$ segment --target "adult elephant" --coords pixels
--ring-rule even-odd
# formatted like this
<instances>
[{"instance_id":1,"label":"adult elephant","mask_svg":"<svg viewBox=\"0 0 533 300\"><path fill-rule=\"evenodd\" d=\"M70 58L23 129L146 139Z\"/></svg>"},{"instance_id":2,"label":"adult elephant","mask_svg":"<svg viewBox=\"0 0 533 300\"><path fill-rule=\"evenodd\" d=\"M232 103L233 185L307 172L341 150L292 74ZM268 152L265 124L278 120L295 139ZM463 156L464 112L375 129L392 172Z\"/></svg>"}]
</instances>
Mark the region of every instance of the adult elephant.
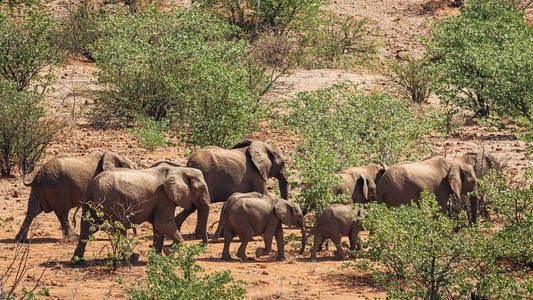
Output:
<instances>
[{"instance_id":1,"label":"adult elephant","mask_svg":"<svg viewBox=\"0 0 533 300\"><path fill-rule=\"evenodd\" d=\"M437 201L443 210L448 210L448 197L452 194L458 197L477 190L476 176L473 168L471 165L455 161L451 161L439 156L416 162L405 162L397 164L389 168L381 178L380 182L377 187L377 198L378 202L387 204L387 206L398 206L404 204L410 204L412 200L418 201L421 193L425 188L430 193L435 194ZM472 222L475 222L477 218L477 210L479 197L475 196L470 198Z\"/></svg>"},{"instance_id":2,"label":"adult elephant","mask_svg":"<svg viewBox=\"0 0 533 300\"><path fill-rule=\"evenodd\" d=\"M228 150L214 146L208 146L197 151L188 159L187 166L201 170L206 181L211 199L211 203L226 201L233 193L257 192L263 194L267 194L267 179L271 177L278 179L280 192L283 199L288 199L288 176L282 151L278 148L259 141L243 140ZM207 222L210 208L193 205L190 209L186 209L176 216L176 224L179 230L188 216L198 209L198 215L195 235L207 243Z\"/></svg>"},{"instance_id":3,"label":"adult elephant","mask_svg":"<svg viewBox=\"0 0 533 300\"><path fill-rule=\"evenodd\" d=\"M153 241L155 250L160 253L163 246L164 236L169 237L175 243L181 243L183 240L174 222L174 216L176 205L187 209L192 205L203 207L208 207L210 203L208 189L202 174L199 170L194 169L167 162L160 162L147 169L141 170L134 170L118 168L101 173L92 180L84 196L82 208L83 216L90 214L93 220L83 219L81 223L80 235L73 259L83 259L87 241L94 229L93 225L101 224L105 219L113 223L118 220L123 224L125 229L130 228L132 224L140 224L144 222L152 223L154 232ZM104 214L97 214L99 210Z\"/></svg>"},{"instance_id":4,"label":"adult elephant","mask_svg":"<svg viewBox=\"0 0 533 300\"><path fill-rule=\"evenodd\" d=\"M481 152L469 152L459 156L455 157L453 160L471 165L474 169L477 178L480 178L484 176L488 173L489 169L493 169L500 170L502 169L502 165L494 155Z\"/></svg>"},{"instance_id":5,"label":"adult elephant","mask_svg":"<svg viewBox=\"0 0 533 300\"><path fill-rule=\"evenodd\" d=\"M26 241L28 231L33 220L37 215L43 211L47 213L53 211L58 218L61 224L64 239L71 240L76 239L77 235L73 232L68 221L68 214L71 208L78 207L83 196L91 179L98 174L104 171L119 167L124 168L133 168L134 164L126 157L107 151L103 151L97 150L84 157L56 157L46 162L34 176L33 178L26 178L23 183L27 186L31 186L31 190L25 219L18 233L15 238L16 241Z\"/></svg>"}]
</instances>

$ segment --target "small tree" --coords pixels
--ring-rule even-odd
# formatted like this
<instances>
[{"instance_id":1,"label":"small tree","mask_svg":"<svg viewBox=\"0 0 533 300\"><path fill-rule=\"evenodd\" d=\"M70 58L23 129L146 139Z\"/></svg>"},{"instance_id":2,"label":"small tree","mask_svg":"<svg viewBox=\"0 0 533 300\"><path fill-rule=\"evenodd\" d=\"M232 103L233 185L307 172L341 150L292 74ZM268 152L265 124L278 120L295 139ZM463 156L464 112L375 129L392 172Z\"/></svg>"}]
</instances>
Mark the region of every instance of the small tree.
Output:
<instances>
[{"instance_id":1,"label":"small tree","mask_svg":"<svg viewBox=\"0 0 533 300\"><path fill-rule=\"evenodd\" d=\"M62 124L50 119L46 119L44 107L41 105L42 97L30 92L18 91L15 83L0 79L0 172L2 177L9 177L12 173L13 167L16 165L23 174L31 173L39 159L48 145L53 139L58 131L62 128Z\"/></svg>"},{"instance_id":2,"label":"small tree","mask_svg":"<svg viewBox=\"0 0 533 300\"><path fill-rule=\"evenodd\" d=\"M242 299L246 293L245 287L246 282L240 280L236 281L231 275L231 271L216 272L202 276L199 274L204 271L201 266L195 263L195 257L205 252L207 246L198 244L192 245L186 245L180 244L173 246L171 253L166 257L156 254L154 250L150 250L147 268L147 278L139 283L132 285L127 291L133 300L155 299L159 300L170 299Z\"/></svg>"},{"instance_id":3,"label":"small tree","mask_svg":"<svg viewBox=\"0 0 533 300\"><path fill-rule=\"evenodd\" d=\"M407 57L405 62L401 63L397 61L393 61L388 64L388 70L383 71L383 75L387 77L388 81L392 84L397 93L415 103L421 104L425 102L430 95L430 87L432 79L431 73L425 61L417 59L411 57Z\"/></svg>"},{"instance_id":4,"label":"small tree","mask_svg":"<svg viewBox=\"0 0 533 300\"><path fill-rule=\"evenodd\" d=\"M486 117L493 111L506 115L523 117L530 121L533 117L533 101L531 85L533 87L533 41L532 26L526 24L525 15L506 0L470 0L458 16L449 17L441 23L434 23L431 32L431 38L426 44L429 56L434 60L435 83L435 91L446 105L452 104L475 112L474 117Z\"/></svg>"}]
</instances>

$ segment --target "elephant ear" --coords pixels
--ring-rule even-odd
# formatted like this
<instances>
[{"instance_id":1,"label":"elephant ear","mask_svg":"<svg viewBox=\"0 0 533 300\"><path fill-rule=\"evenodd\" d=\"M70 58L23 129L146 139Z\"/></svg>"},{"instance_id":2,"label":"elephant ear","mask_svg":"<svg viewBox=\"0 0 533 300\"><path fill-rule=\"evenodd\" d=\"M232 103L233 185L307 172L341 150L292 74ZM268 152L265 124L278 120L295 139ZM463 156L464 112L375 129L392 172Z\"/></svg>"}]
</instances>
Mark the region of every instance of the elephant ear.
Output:
<instances>
[{"instance_id":1,"label":"elephant ear","mask_svg":"<svg viewBox=\"0 0 533 300\"><path fill-rule=\"evenodd\" d=\"M121 162L116 154L108 151L105 151L103 155L101 160L102 162L102 171L106 171L110 169L116 168L121 166Z\"/></svg>"},{"instance_id":2,"label":"elephant ear","mask_svg":"<svg viewBox=\"0 0 533 300\"><path fill-rule=\"evenodd\" d=\"M267 145L261 142L253 141L248 148L248 152L250 156L252 161L265 181L267 180L269 175L272 164L271 159L270 161Z\"/></svg>"},{"instance_id":3,"label":"elephant ear","mask_svg":"<svg viewBox=\"0 0 533 300\"><path fill-rule=\"evenodd\" d=\"M278 200L276 204L275 205L274 210L276 215L281 221L284 224L291 226L296 225L293 222L292 214L292 210L287 200Z\"/></svg>"},{"instance_id":4,"label":"elephant ear","mask_svg":"<svg viewBox=\"0 0 533 300\"><path fill-rule=\"evenodd\" d=\"M368 195L369 191L368 184L368 179L364 176L361 175L357 180L356 183L356 190L360 192L364 201L368 201L369 199Z\"/></svg>"},{"instance_id":5,"label":"elephant ear","mask_svg":"<svg viewBox=\"0 0 533 300\"><path fill-rule=\"evenodd\" d=\"M188 176L182 172L174 170L169 170L164 180L163 185L164 190L169 199L178 206L185 208L190 208L191 204L191 200L190 194L191 190L190 186L191 184L190 180Z\"/></svg>"},{"instance_id":6,"label":"elephant ear","mask_svg":"<svg viewBox=\"0 0 533 300\"><path fill-rule=\"evenodd\" d=\"M462 184L461 175L462 170L461 169L460 165L457 163L452 163L452 165L449 170L448 177L449 184L452 191L455 195L459 197L461 193Z\"/></svg>"}]
</instances>

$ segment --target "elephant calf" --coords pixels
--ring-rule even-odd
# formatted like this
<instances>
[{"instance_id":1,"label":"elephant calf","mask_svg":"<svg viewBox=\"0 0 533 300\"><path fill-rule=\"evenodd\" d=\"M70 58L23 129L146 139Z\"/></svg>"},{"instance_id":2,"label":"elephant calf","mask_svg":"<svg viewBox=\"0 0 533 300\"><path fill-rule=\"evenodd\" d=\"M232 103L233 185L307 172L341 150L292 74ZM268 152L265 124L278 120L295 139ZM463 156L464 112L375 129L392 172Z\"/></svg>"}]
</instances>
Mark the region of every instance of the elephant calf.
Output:
<instances>
[{"instance_id":1,"label":"elephant calf","mask_svg":"<svg viewBox=\"0 0 533 300\"><path fill-rule=\"evenodd\" d=\"M236 255L242 260L248 260L245 251L247 245L253 236L264 235L265 248L258 248L256 251L256 258L268 254L271 250L272 238L275 236L278 249L277 260L285 260L284 249L282 223L291 226L296 226L300 227L305 237L305 232L303 215L299 206L295 203L293 203L275 196L265 195L255 192L249 193L234 193L225 203L222 209L220 217L220 223L224 228L224 247L222 255L222 260L232 260L229 251L230 244L235 235L240 236L241 244Z\"/></svg>"},{"instance_id":2,"label":"elephant calf","mask_svg":"<svg viewBox=\"0 0 533 300\"><path fill-rule=\"evenodd\" d=\"M106 220L113 222L118 221L122 222L127 230L133 224L140 224L147 221L153 225L154 238L154 247L157 252L161 252L165 235L178 244L183 241L174 221L174 215L176 206L187 208L194 204L200 206L209 206L210 200L208 189L202 174L199 170L185 167L166 162L160 162L145 170L115 169L101 173L92 180L83 200L83 216L89 213L97 225ZM93 233L91 229L92 225L85 217L82 221L80 235L73 259L82 259L84 254L88 236ZM104 213L102 218L97 217L96 209Z\"/></svg>"},{"instance_id":3,"label":"elephant calf","mask_svg":"<svg viewBox=\"0 0 533 300\"><path fill-rule=\"evenodd\" d=\"M28 231L34 218L43 211L47 213L54 211L61 224L64 239L73 240L78 237L72 230L68 221L68 214L71 208L78 207L91 179L98 174L104 171L119 167L126 168L133 168L134 164L126 157L107 151L106 152L97 150L84 157L56 157L46 162L35 175L31 180L24 180L24 184L31 187L31 192L28 201L27 213L23 223L18 233L15 238L16 241L26 241Z\"/></svg>"},{"instance_id":4,"label":"elephant calf","mask_svg":"<svg viewBox=\"0 0 533 300\"><path fill-rule=\"evenodd\" d=\"M332 239L337 249L337 259L344 259L344 253L341 244L341 238L348 235L350 243L350 250L359 249L359 233L362 229L361 223L358 219L364 216L364 210L359 208L354 210L350 205L332 205L323 210L321 215L317 217L313 231L314 231L314 244L311 253L311 259L316 260L316 254L320 245L328 238ZM306 243L306 239L303 239L301 252L302 254Z\"/></svg>"}]
</instances>

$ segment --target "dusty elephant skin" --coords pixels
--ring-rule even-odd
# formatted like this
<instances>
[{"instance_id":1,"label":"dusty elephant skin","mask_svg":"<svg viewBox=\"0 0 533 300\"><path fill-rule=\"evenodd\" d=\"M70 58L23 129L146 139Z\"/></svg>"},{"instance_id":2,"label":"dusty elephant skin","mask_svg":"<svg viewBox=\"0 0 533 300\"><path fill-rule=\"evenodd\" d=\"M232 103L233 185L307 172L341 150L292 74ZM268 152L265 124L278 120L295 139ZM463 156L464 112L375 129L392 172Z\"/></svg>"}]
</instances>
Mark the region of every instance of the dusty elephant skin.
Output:
<instances>
[{"instance_id":1,"label":"dusty elephant skin","mask_svg":"<svg viewBox=\"0 0 533 300\"><path fill-rule=\"evenodd\" d=\"M256 249L256 257L260 257L267 254L271 251L272 239L275 235L278 251L277 260L285 260L284 249L282 223L291 226L296 226L300 228L305 237L305 233L303 215L299 206L289 201L275 196L265 195L254 192L248 193L235 193L227 200L222 209L220 217L220 223L224 228L224 246L222 256L222 260L232 260L229 250L230 244L236 234L240 237L241 243L237 255L242 261L250 259L246 256L246 247L250 240L255 236L263 235L264 239L265 247Z\"/></svg>"},{"instance_id":2,"label":"dusty elephant skin","mask_svg":"<svg viewBox=\"0 0 533 300\"><path fill-rule=\"evenodd\" d=\"M455 157L451 160L471 165L474 169L477 178L481 178L487 174L490 169L495 169L501 171L503 167L499 161L498 161L494 155L481 152L468 152L463 155Z\"/></svg>"},{"instance_id":3,"label":"dusty elephant skin","mask_svg":"<svg viewBox=\"0 0 533 300\"><path fill-rule=\"evenodd\" d=\"M84 197L82 207L84 216L89 212L97 224L107 220L112 222L119 221L123 223L125 228L130 228L132 224L140 224L147 221L153 225L154 239L154 247L157 252L161 252L165 235L177 243L181 243L183 240L174 222L174 214L176 206L187 208L194 204L202 207L209 206L210 200L207 186L201 172L193 168L189 168L166 162L160 162L145 170L114 169L101 173L92 180ZM91 229L91 223L85 218L81 224L80 235L73 259L82 259L84 254L88 237L92 234ZM102 218L96 218L96 208L104 213Z\"/></svg>"},{"instance_id":4,"label":"dusty elephant skin","mask_svg":"<svg viewBox=\"0 0 533 300\"><path fill-rule=\"evenodd\" d=\"M98 174L104 171L119 167L124 168L134 168L133 163L126 157L107 151L95 151L84 157L68 157L54 158L46 162L35 175L32 179L25 180L24 184L31 187L31 192L28 201L28 206L26 216L22 225L18 233L15 238L16 241L26 241L29 228L34 218L43 211L47 213L54 211L61 224L64 239L73 240L78 237L73 231L68 221L68 214L71 208L78 207L83 196L91 179Z\"/></svg>"},{"instance_id":5,"label":"dusty elephant skin","mask_svg":"<svg viewBox=\"0 0 533 300\"><path fill-rule=\"evenodd\" d=\"M404 204L410 204L412 200L418 201L421 192L427 187L429 193L435 194L437 201L444 211L448 209L448 200L450 195L453 194L457 197L477 190L476 176L473 167L468 164L448 160L440 156L439 156L416 162L405 162L397 164L389 168L382 177L380 182L377 187L377 198L378 202L387 204L387 206L398 206ZM471 210L472 222L476 222L479 197L475 196L470 198L471 204Z\"/></svg>"},{"instance_id":6,"label":"dusty elephant skin","mask_svg":"<svg viewBox=\"0 0 533 300\"><path fill-rule=\"evenodd\" d=\"M320 246L327 238L332 239L337 249L337 259L344 259L344 252L341 245L341 238L348 235L350 243L350 250L359 249L359 233L362 229L361 223L358 219L364 216L364 210L360 208L355 209L350 206L352 205L331 205L325 209L317 218L313 229L314 235L314 243L311 252L311 259L316 260L316 254ZM302 247L299 254L303 254L306 244L306 240L303 236L302 241Z\"/></svg>"},{"instance_id":7,"label":"dusty elephant skin","mask_svg":"<svg viewBox=\"0 0 533 300\"><path fill-rule=\"evenodd\" d=\"M214 146L209 146L194 152L187 162L187 166L201 170L208 186L212 203L225 201L234 193L257 192L263 194L267 194L267 179L273 177L278 179L282 199L288 199L288 177L283 154L280 149L258 141L244 140L234 146L229 150ZM189 209L183 210L176 218L176 224L179 230L188 216L198 209L198 219L195 231L196 236L207 243L207 223L209 212L208 207L198 207L194 205ZM215 237L215 241L219 238Z\"/></svg>"}]
</instances>

